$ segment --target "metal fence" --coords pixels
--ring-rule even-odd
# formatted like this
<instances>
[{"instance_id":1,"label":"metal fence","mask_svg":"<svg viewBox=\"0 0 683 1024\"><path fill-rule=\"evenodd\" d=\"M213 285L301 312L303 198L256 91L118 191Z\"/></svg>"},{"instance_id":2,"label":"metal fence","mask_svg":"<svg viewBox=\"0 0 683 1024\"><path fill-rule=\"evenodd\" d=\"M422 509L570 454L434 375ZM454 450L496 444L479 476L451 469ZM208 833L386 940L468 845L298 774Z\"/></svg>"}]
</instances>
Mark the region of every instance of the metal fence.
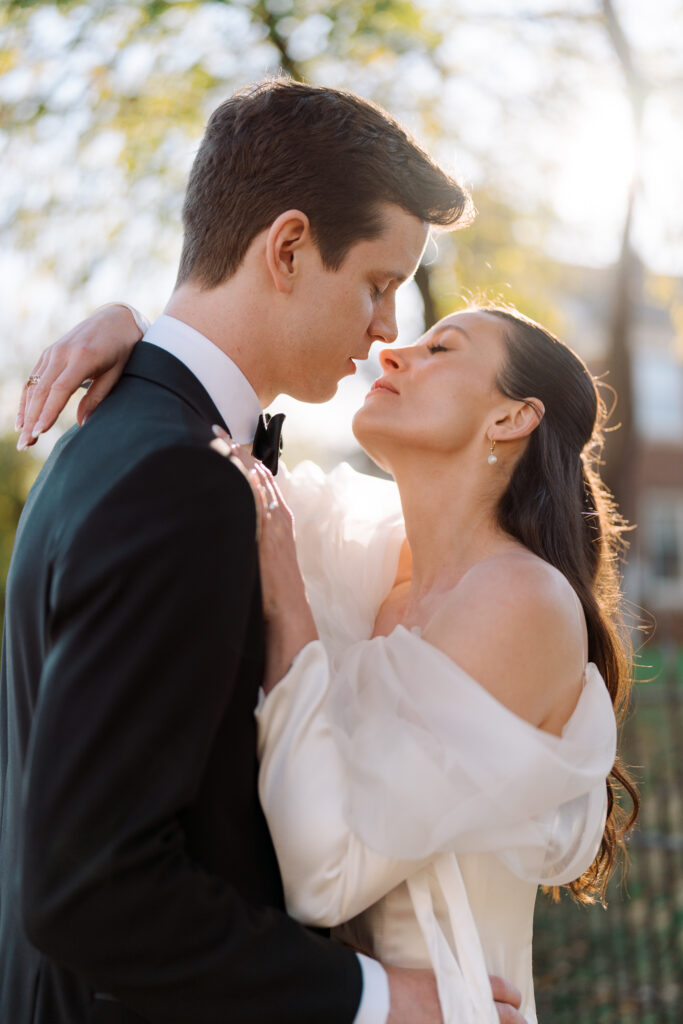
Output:
<instances>
[{"instance_id":1,"label":"metal fence","mask_svg":"<svg viewBox=\"0 0 683 1024\"><path fill-rule=\"evenodd\" d=\"M629 844L629 861L623 879L612 878L608 891L608 908L578 906L565 894L558 905L539 894L535 922L535 980L539 1024L681 1024L683 1017L683 756L683 653L672 651L666 656L659 651L650 656L650 680L636 683L632 710L624 728L622 747L624 759L640 782L641 814Z\"/></svg>"}]
</instances>

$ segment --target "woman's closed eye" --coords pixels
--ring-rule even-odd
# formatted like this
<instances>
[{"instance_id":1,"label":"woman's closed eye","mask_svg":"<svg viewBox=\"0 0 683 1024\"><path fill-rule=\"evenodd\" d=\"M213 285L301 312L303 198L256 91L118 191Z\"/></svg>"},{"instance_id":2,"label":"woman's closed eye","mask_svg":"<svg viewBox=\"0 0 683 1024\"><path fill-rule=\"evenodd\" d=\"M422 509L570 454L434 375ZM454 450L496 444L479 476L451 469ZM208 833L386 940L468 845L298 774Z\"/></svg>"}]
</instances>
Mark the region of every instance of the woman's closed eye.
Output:
<instances>
[{"instance_id":1,"label":"woman's closed eye","mask_svg":"<svg viewBox=\"0 0 683 1024\"><path fill-rule=\"evenodd\" d=\"M430 353L434 353L442 351L445 352L450 350L438 342L427 345L427 348Z\"/></svg>"}]
</instances>

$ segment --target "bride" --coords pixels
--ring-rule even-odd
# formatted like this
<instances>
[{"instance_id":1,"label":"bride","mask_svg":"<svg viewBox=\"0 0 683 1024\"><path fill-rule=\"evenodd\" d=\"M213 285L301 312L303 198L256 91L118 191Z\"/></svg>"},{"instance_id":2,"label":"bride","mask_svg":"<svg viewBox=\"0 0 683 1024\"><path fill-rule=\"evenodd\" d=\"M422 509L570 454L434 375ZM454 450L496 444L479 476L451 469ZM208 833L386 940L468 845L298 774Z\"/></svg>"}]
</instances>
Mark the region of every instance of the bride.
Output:
<instances>
[{"instance_id":1,"label":"bride","mask_svg":"<svg viewBox=\"0 0 683 1024\"><path fill-rule=\"evenodd\" d=\"M502 975L520 989L525 1020L536 1022L532 976L532 923L537 886L566 886L585 903L603 895L621 838L637 811L637 794L616 756L616 720L629 696L629 648L622 624L616 563L621 521L598 475L601 406L589 370L571 350L542 327L509 308L479 307L445 317L413 346L381 352L382 372L354 419L354 434L369 456L392 476L395 484L360 475L343 465L327 476L308 462L275 478L217 427L215 445L243 469L253 488L259 516L261 575L269 645L266 677L258 709L260 794L278 855L289 912L307 924L333 927L336 937L390 965L434 967L445 1022L496 1022L487 974ZM615 785L625 787L635 806L628 823L615 800Z\"/></svg>"}]
</instances>

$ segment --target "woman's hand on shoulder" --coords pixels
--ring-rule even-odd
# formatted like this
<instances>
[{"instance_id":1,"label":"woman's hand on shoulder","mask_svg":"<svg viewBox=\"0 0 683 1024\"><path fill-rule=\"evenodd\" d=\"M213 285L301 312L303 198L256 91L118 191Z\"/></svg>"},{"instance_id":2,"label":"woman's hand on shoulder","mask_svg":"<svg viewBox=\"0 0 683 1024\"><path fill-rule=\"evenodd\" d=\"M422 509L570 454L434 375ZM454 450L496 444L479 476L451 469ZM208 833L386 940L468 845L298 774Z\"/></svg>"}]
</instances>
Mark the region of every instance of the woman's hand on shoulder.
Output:
<instances>
[{"instance_id":1,"label":"woman's hand on shoulder","mask_svg":"<svg viewBox=\"0 0 683 1024\"><path fill-rule=\"evenodd\" d=\"M297 557L293 516L270 471L251 455L248 449L235 443L220 426L214 425L213 431L217 439L217 450L224 452L244 475L252 489L256 506L260 574L263 612L267 627L267 653L263 689L268 693L283 678L295 657L308 643L318 638L317 632Z\"/></svg>"},{"instance_id":2,"label":"woman's hand on shoulder","mask_svg":"<svg viewBox=\"0 0 683 1024\"><path fill-rule=\"evenodd\" d=\"M423 632L423 638L441 650L511 711L538 727L558 735L574 708L581 690L585 656L585 627L576 596L566 578L549 564L529 553L515 552L486 559L470 569L448 596Z\"/></svg>"},{"instance_id":3,"label":"woman's hand on shoulder","mask_svg":"<svg viewBox=\"0 0 683 1024\"><path fill-rule=\"evenodd\" d=\"M95 312L41 353L22 391L15 428L21 433L17 447L22 450L34 444L40 434L50 429L70 398L85 380L91 379L92 383L79 404L77 412L78 423L82 425L119 379L141 332L130 310L126 306L112 305Z\"/></svg>"}]
</instances>

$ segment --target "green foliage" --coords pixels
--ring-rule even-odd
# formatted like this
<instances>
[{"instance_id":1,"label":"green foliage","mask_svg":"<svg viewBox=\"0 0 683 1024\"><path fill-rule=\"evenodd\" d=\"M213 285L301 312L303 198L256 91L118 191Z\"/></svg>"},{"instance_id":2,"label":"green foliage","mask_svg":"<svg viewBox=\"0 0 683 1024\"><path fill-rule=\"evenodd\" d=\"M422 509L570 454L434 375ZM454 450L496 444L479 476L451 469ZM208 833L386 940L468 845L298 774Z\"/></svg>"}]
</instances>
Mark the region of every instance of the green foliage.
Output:
<instances>
[{"instance_id":1,"label":"green foliage","mask_svg":"<svg viewBox=\"0 0 683 1024\"><path fill-rule=\"evenodd\" d=\"M0 231L4 230L6 247L30 252L37 272L48 271L71 295L80 292L102 266L121 258L131 265L131 235L136 235L132 274L136 274L135 259L165 262L177 246L177 236L158 238L157 225L177 223L191 153L211 109L234 89L251 80L282 71L295 78L313 81L321 74L357 88L357 77L366 76L359 89L387 103L388 73L402 57L421 54L426 61L442 36L427 25L423 12L406 0L185 0L176 3L129 0L114 4L101 0L27 3L16 0L0 11L0 151L12 144L15 161L32 161L32 154L55 153L54 174L35 165L30 189L9 185L5 203L0 205ZM143 217L156 241L145 244L133 225ZM64 258L60 227L63 222L71 241L69 257ZM21 78L21 88L2 87L13 78Z\"/></svg>"},{"instance_id":2,"label":"green foliage","mask_svg":"<svg viewBox=\"0 0 683 1024\"><path fill-rule=\"evenodd\" d=\"M463 236L459 233L437 236L439 258L434 263L431 274L431 284L435 299L437 316L441 317L469 302L492 302L513 305L561 335L566 327L554 297L562 268L545 257L540 241L543 233L542 216L527 217L493 190L477 190L478 216Z\"/></svg>"},{"instance_id":3,"label":"green foliage","mask_svg":"<svg viewBox=\"0 0 683 1024\"><path fill-rule=\"evenodd\" d=\"M94 163L93 149L105 138L111 147L105 160L121 171L120 197L128 190L118 229L139 211L135 185L150 180L163 181L177 211L187 168L185 157L212 107L239 84L281 70L299 79L345 85L383 103L430 141L449 139L486 182L487 194L508 215L548 225L548 187L559 168L551 148L535 141L580 104L575 87L577 76L590 79L597 91L622 79L609 44L600 2L583 10L562 10L541 4L533 14L521 5L459 5L447 0L217 0L51 0L7 0L0 12L0 130L40 149L57 137L72 138L72 174L82 166L85 179ZM40 232L36 222L73 209L75 188L54 189L36 205L18 200L5 217L13 244L32 242ZM459 37L469 39L474 27L484 28L496 53L516 55L516 64L494 67L457 46ZM80 205L97 214L112 195L94 195L91 181L83 181ZM510 254L497 251L495 237L486 257L495 270L500 255L504 276ZM2 90L2 77L21 69L23 89ZM471 108L480 109L488 127L484 135L471 118ZM644 67L658 56L654 49L636 55ZM89 268L85 265L66 285L87 281ZM515 178L528 186L523 198L510 185ZM109 252L120 232L103 239ZM68 145L60 157L59 171L67 162ZM478 206L484 211L483 194L478 192ZM532 166L533 180L524 182ZM533 245L542 249L542 236Z\"/></svg>"}]
</instances>

